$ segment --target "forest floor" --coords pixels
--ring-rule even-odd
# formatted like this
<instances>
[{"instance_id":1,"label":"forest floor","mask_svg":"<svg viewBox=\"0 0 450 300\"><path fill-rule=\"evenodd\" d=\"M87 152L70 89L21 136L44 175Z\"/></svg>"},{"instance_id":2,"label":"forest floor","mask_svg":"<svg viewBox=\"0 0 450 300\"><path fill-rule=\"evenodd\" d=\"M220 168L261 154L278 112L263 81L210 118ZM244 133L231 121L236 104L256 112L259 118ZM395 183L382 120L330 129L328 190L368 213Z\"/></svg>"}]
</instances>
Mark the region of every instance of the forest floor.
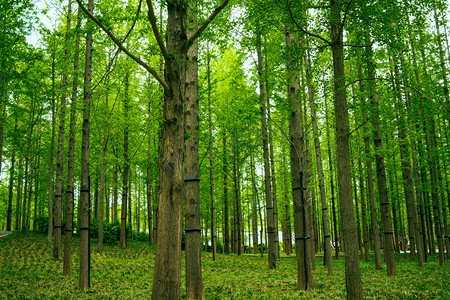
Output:
<instances>
[{"instance_id":1,"label":"forest floor","mask_svg":"<svg viewBox=\"0 0 450 300\"><path fill-rule=\"evenodd\" d=\"M128 241L128 248L120 248L115 244L106 244L102 253L97 253L96 239L92 239L91 289L84 291L78 289L78 264L79 238L73 238L72 257L72 274L66 277L62 276L63 262L52 259L52 248L47 245L46 235L30 232L16 232L0 239L0 299L35 299L39 298L68 299L148 299L151 294L155 252L155 248L143 242ZM239 256L218 254L217 261L212 261L212 253L202 252L202 258L204 290L206 299L341 299L346 298L344 268L344 259L333 260L334 266L334 277L327 276L327 268L323 266L323 258L316 258L316 268L313 272L315 289L306 291L296 291L296 261L295 256L280 259L276 270L267 270L267 257L244 255ZM430 256L424 268L418 268L416 262L412 262L403 254L397 254L396 258L398 275L394 277L386 276L385 264L379 272L374 270L373 256L370 262L361 261L361 270L365 299L450 299L450 265L439 266L437 255ZM181 291L183 299L185 296L185 273L183 260Z\"/></svg>"}]
</instances>

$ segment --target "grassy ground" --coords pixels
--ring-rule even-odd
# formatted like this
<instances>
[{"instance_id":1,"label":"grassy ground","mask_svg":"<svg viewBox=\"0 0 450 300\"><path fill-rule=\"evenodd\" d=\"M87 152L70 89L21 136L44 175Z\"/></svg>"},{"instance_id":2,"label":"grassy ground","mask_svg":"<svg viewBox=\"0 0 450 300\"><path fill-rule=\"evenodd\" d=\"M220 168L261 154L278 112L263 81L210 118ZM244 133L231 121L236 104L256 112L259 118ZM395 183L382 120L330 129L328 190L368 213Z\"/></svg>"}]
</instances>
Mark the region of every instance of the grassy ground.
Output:
<instances>
[{"instance_id":1,"label":"grassy ground","mask_svg":"<svg viewBox=\"0 0 450 300\"><path fill-rule=\"evenodd\" d=\"M5 237L0 238L0 299L34 299L38 298L53 299L149 299L151 294L155 249L142 242L129 241L128 248L122 249L115 245L106 245L103 254L96 253L95 239L92 243L92 254L91 289L87 291L78 291L78 255L79 239L74 238L72 273L69 277L62 277L62 261L56 261L51 258L51 248L46 245L46 236L39 234L17 232ZM316 289L308 291L296 291L296 262L294 257L280 259L276 271L267 270L267 257L263 258L247 255L240 256L219 254L216 262L212 261L211 253L202 253L204 287L206 299L338 299L345 298L344 259L334 260L335 276L328 277L326 269L322 264L322 258L316 258L316 269L313 273ZM402 254L396 257L398 275L394 277L387 277L384 269L380 271L373 270L373 262L361 262L362 277L365 299L450 299L450 269L448 265L440 267L436 257L430 257L424 268L420 269ZM183 268L181 291L183 299L185 295L185 273Z\"/></svg>"}]
</instances>

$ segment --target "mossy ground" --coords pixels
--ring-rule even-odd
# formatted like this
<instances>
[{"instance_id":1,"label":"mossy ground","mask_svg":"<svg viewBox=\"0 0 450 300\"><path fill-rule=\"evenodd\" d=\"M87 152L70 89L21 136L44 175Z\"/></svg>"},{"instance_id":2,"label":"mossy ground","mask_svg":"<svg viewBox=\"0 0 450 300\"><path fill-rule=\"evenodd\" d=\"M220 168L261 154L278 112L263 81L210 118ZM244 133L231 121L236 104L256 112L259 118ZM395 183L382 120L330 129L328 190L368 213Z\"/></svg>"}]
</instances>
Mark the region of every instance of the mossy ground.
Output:
<instances>
[{"instance_id":1,"label":"mossy ground","mask_svg":"<svg viewBox=\"0 0 450 300\"><path fill-rule=\"evenodd\" d=\"M88 291L78 290L78 263L79 239L75 237L73 243L72 274L66 277L62 276L63 262L52 259L52 249L47 245L45 236L41 234L16 232L8 236L0 238L0 299L123 299L149 299L151 295L155 248L143 242L129 241L126 250L115 245L105 245L104 252L96 253L96 240L92 240L92 256L91 287ZM313 273L315 286L315 290L303 291L296 291L296 264L295 257L281 257L276 270L267 270L267 257L244 255L226 255L218 254L217 261L213 262L211 253L202 252L202 256L204 288L206 299L345 299L344 259L334 260L334 277L328 277L326 268L322 264L323 258L316 257L316 269ZM439 266L437 256L430 257L424 268L418 268L416 262L412 262L403 254L398 254L396 258L398 275L394 277L387 277L384 269L375 272L372 262L361 261L361 270L365 299L450 299L450 265ZM183 267L181 290L183 299L185 295L185 272Z\"/></svg>"}]
</instances>

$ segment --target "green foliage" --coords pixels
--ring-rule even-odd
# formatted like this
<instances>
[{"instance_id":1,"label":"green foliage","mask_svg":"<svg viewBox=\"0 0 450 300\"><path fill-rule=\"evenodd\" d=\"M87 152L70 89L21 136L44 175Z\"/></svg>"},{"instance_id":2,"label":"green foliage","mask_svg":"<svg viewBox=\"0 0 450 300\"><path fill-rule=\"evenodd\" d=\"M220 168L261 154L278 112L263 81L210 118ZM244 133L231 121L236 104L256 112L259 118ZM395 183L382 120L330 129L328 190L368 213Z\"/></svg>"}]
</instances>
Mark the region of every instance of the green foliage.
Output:
<instances>
[{"instance_id":1,"label":"green foliage","mask_svg":"<svg viewBox=\"0 0 450 300\"><path fill-rule=\"evenodd\" d=\"M72 257L72 274L66 277L62 276L63 261L52 260L52 247L48 246L44 235L33 232L16 232L8 236L0 238L0 284L1 288L0 299L36 298L77 299L146 299L151 292L155 253L155 247L149 247L147 242L129 240L127 248L122 248L109 244L105 245L104 252L97 254L97 243L91 242L92 252L91 289L84 291L77 289L78 275L78 259L79 238L73 238ZM267 256L262 258L258 255L228 255L218 254L218 261L212 261L212 253L202 252L203 272L203 281L206 299L342 299L346 298L344 273L345 267L344 258L333 261L335 273L333 277L328 276L321 257L316 257L316 269L313 273L315 289L306 291L296 291L296 261L295 256L280 258L277 270L267 270ZM449 299L450 273L450 266L439 266L437 256L430 256L424 268L418 268L416 262L412 262L403 254L396 255L398 275L393 277L387 277L384 271L375 271L373 265L373 255L370 262L361 261L361 270L365 299ZM184 269L182 269L181 295L185 297Z\"/></svg>"}]
</instances>

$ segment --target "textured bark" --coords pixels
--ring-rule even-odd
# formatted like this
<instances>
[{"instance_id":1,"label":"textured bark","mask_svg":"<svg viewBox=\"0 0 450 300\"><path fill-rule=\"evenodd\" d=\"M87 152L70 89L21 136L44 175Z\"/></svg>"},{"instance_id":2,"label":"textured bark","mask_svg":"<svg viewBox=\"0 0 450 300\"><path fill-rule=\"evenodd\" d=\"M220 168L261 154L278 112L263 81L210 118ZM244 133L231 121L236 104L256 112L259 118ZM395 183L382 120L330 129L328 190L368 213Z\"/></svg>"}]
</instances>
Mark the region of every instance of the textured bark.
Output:
<instances>
[{"instance_id":1,"label":"textured bark","mask_svg":"<svg viewBox=\"0 0 450 300\"><path fill-rule=\"evenodd\" d=\"M201 228L200 209L199 163L199 114L198 81L198 45L196 42L188 51L187 55L186 66L185 118L186 134L187 138L185 142L185 191L186 195L185 212L185 240L186 246L185 250L186 272L186 299L204 299L201 263L201 231L197 230ZM188 18L188 36L192 35L197 26L196 25L197 17L195 11L190 11ZM190 4L195 8L195 3ZM209 66L209 55L208 57L208 68ZM209 69L208 71L208 80L209 78Z\"/></svg>"},{"instance_id":2,"label":"textured bark","mask_svg":"<svg viewBox=\"0 0 450 300\"><path fill-rule=\"evenodd\" d=\"M90 228L90 176L89 163L90 141L90 114L91 94L92 60L92 45L93 41L92 34L88 33L86 37L86 57L84 79L83 112L82 137L81 177L79 214L80 242L80 255L79 259L80 263L79 280L79 289L85 289L90 288ZM88 9L92 14L94 7L93 0L89 0L88 5Z\"/></svg>"},{"instance_id":3,"label":"textured bark","mask_svg":"<svg viewBox=\"0 0 450 300\"><path fill-rule=\"evenodd\" d=\"M313 132L314 145L317 171L319 179L319 187L322 210L322 223L324 240L323 238L324 252L324 263L327 267L328 275L332 276L333 274L332 252L331 247L331 240L330 227L328 218L328 214L326 194L321 151L320 144L319 131L317 121L317 116L314 92L314 87L312 83L309 57L308 56L306 67L306 78L308 82L308 95L311 113L311 120Z\"/></svg>"},{"instance_id":4,"label":"textured bark","mask_svg":"<svg viewBox=\"0 0 450 300\"><path fill-rule=\"evenodd\" d=\"M275 243L275 236L276 234L275 229L274 210L272 198L272 193L270 177L270 172L269 149L268 144L267 121L267 117L264 86L263 75L262 53L261 46L261 36L259 31L256 37L258 64L259 95L260 101L261 130L262 132L263 156L264 160L264 178L265 188L266 210L268 241L268 269L275 269L276 265L277 251Z\"/></svg>"},{"instance_id":5,"label":"textured bark","mask_svg":"<svg viewBox=\"0 0 450 300\"><path fill-rule=\"evenodd\" d=\"M185 56L182 52L186 42L186 4L178 0L168 2L167 9L168 16L167 27L167 51L174 58L170 60L171 66L166 66L166 81L170 89L164 89L164 113L161 134L160 163L159 181L160 186L157 237L158 239L156 251L152 299L180 299L181 271L181 240L182 206L185 197L183 179L184 135L184 121L183 96L184 74L185 70L184 65ZM167 72L168 67L173 70Z\"/></svg>"},{"instance_id":6,"label":"textured bark","mask_svg":"<svg viewBox=\"0 0 450 300\"><path fill-rule=\"evenodd\" d=\"M382 140L378 102L378 96L376 92L376 84L374 81L369 84L371 111L370 120L372 124L372 129L374 141L375 153L376 171L378 187L378 191L380 204L381 220L383 232L383 246L385 259L387 267L387 275L392 276L396 275L396 269L394 247L393 232L390 211L389 199L387 191L385 166ZM367 70L369 78L375 78L375 70L373 60L373 53L370 39L368 36L366 40L367 45L366 48Z\"/></svg>"},{"instance_id":7,"label":"textured bark","mask_svg":"<svg viewBox=\"0 0 450 300\"><path fill-rule=\"evenodd\" d=\"M364 138L364 142L366 158L365 159L365 165L367 172L367 183L369 200L370 210L371 224L371 228L373 239L373 245L375 260L375 269L377 270L381 269L381 261L380 240L378 236L378 222L376 210L375 199L375 195L373 183L373 175L370 145L369 135L367 126L363 126ZM365 92L365 87L361 80L359 88L361 93L360 102L361 100L362 111L363 123L367 123L368 119L367 112L365 106L366 98L364 94ZM362 78L362 68L363 67L359 66L358 71L360 78Z\"/></svg>"},{"instance_id":8,"label":"textured bark","mask_svg":"<svg viewBox=\"0 0 450 300\"><path fill-rule=\"evenodd\" d=\"M357 235L354 214L354 209L352 196L351 177L349 149L349 121L345 83L343 41L343 34L341 24L340 5L340 1L336 0L330 0L330 6L331 12L330 17L331 35L332 42L331 44L333 61L334 81L334 91L336 126L337 162L340 207L341 209L341 218L346 221L342 223L342 232L345 245L345 270L347 299L362 299L363 295L359 261Z\"/></svg>"},{"instance_id":9,"label":"textured bark","mask_svg":"<svg viewBox=\"0 0 450 300\"><path fill-rule=\"evenodd\" d=\"M294 223L295 241L297 260L297 289L301 290L305 290L314 288L310 253L306 244L311 242L310 238L307 234L307 221L306 208L303 190L305 186L303 175L304 169L304 140L302 118L302 106L300 101L299 88L298 67L295 62L294 54L296 50L295 46L296 42L294 36L290 31L286 30L285 34L286 44L288 52L287 70L288 86L288 96L290 109L289 122L289 135L291 147L290 150L292 181L294 209Z\"/></svg>"},{"instance_id":10,"label":"textured bark","mask_svg":"<svg viewBox=\"0 0 450 300\"><path fill-rule=\"evenodd\" d=\"M62 203L63 193L63 185L64 141L65 129L66 107L66 101L68 73L67 69L69 62L69 33L71 29L71 1L69 1L67 15L65 41L66 46L64 56L64 64L62 78L62 93L60 105L58 138L56 170L55 189L55 219L54 230L53 253L53 257L56 259L61 259L62 242L61 238L62 232L62 211L63 207Z\"/></svg>"}]
</instances>

